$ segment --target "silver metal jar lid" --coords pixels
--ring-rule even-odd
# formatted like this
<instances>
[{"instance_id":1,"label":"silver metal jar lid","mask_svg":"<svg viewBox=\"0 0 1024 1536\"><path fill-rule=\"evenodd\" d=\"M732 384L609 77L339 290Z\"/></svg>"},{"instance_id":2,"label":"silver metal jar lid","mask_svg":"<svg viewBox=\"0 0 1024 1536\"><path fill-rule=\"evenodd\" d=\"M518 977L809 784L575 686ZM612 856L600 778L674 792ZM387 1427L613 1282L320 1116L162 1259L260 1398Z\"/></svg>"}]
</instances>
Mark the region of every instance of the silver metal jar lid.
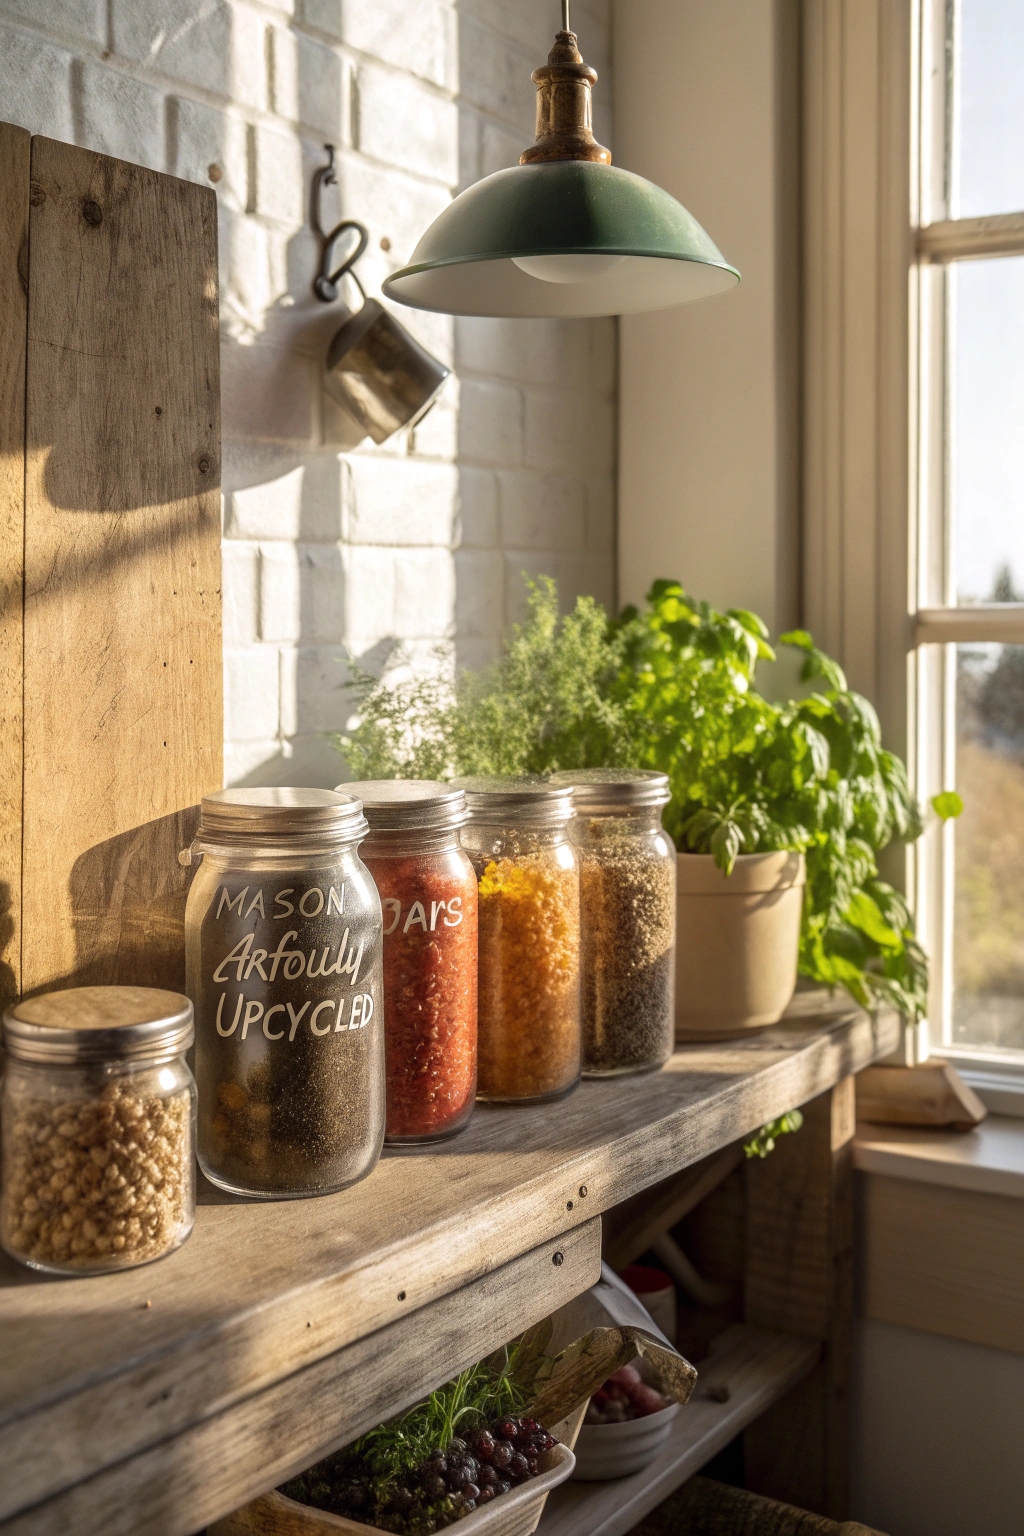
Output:
<instances>
[{"instance_id":1,"label":"silver metal jar lid","mask_svg":"<svg viewBox=\"0 0 1024 1536\"><path fill-rule=\"evenodd\" d=\"M3 1013L3 1039L12 1058L39 1063L79 1063L129 1059L166 1060L183 1053L194 1040L193 1003L184 995L167 990L130 986L89 986L53 992L21 1001Z\"/></svg>"},{"instance_id":2,"label":"silver metal jar lid","mask_svg":"<svg viewBox=\"0 0 1024 1536\"><path fill-rule=\"evenodd\" d=\"M361 803L371 834L380 832L429 831L456 830L467 820L466 794L461 790L439 781L396 779L358 781L337 786L337 793L356 796Z\"/></svg>"},{"instance_id":3,"label":"silver metal jar lid","mask_svg":"<svg viewBox=\"0 0 1024 1536\"><path fill-rule=\"evenodd\" d=\"M661 771L631 768L617 769L595 768L555 772L551 777L551 783L572 787L576 808L582 814L608 814L646 807L659 807L667 804L671 797L668 776Z\"/></svg>"},{"instance_id":4,"label":"silver metal jar lid","mask_svg":"<svg viewBox=\"0 0 1024 1536\"><path fill-rule=\"evenodd\" d=\"M369 830L359 800L345 793L315 788L267 787L225 789L203 797L196 841L201 848L207 842L238 845L261 839L324 842L333 845L360 841Z\"/></svg>"},{"instance_id":5,"label":"silver metal jar lid","mask_svg":"<svg viewBox=\"0 0 1024 1536\"><path fill-rule=\"evenodd\" d=\"M484 823L528 823L534 825L556 825L568 822L575 814L572 787L554 784L549 778L525 776L469 776L453 779L450 786L465 791L469 821Z\"/></svg>"}]
</instances>

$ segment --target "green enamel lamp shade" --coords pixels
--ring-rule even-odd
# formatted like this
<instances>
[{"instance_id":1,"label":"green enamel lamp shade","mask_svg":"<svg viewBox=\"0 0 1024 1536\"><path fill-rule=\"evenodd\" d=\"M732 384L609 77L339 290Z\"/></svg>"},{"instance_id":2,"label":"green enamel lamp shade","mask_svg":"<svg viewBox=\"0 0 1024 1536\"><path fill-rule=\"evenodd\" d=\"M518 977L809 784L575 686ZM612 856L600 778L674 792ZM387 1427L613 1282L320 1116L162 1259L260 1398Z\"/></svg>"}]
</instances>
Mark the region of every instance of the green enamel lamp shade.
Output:
<instances>
[{"instance_id":1,"label":"green enamel lamp shade","mask_svg":"<svg viewBox=\"0 0 1024 1536\"><path fill-rule=\"evenodd\" d=\"M465 190L437 217L420 240L409 264L383 283L384 295L411 307L460 315L504 317L602 316L662 309L719 293L737 284L739 276L690 213L668 193L641 177L614 166L575 158L515 166L493 174Z\"/></svg>"}]
</instances>

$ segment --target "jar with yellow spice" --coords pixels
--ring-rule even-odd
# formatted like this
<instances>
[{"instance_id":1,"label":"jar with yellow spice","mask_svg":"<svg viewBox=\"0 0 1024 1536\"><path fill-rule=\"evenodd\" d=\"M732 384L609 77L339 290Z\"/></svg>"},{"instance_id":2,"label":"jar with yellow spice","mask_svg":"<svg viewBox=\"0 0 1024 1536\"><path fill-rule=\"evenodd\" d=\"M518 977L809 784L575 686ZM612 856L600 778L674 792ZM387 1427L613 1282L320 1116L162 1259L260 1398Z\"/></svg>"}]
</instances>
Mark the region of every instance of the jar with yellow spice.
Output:
<instances>
[{"instance_id":1,"label":"jar with yellow spice","mask_svg":"<svg viewBox=\"0 0 1024 1536\"><path fill-rule=\"evenodd\" d=\"M460 836L477 874L479 895L479 981L478 1096L488 1101L525 1103L542 1102L570 1092L580 1080L582 1043L580 1001L580 895L578 863L566 831L573 814L572 790L533 778L471 777L456 780L453 786L466 792L468 819Z\"/></svg>"}]
</instances>

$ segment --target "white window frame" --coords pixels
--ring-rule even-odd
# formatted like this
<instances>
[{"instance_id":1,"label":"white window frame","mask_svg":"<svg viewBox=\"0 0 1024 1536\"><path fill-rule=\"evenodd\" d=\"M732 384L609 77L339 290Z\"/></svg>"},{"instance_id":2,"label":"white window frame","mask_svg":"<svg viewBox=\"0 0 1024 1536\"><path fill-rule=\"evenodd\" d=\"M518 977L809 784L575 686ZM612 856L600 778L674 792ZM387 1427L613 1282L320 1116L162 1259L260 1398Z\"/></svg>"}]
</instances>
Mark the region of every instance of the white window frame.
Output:
<instances>
[{"instance_id":1,"label":"white window frame","mask_svg":"<svg viewBox=\"0 0 1024 1536\"><path fill-rule=\"evenodd\" d=\"M955 26L958 7L945 0L918 0L917 16L919 75L916 132L918 165L917 271L911 294L918 311L910 329L917 341L917 356L911 359L910 388L916 390L917 493L910 520L917 547L914 638L917 646L917 790L925 805L933 793L956 785L955 689L957 644L973 642L1024 643L1024 604L957 606L951 555L949 394L946 378L949 314L947 279L952 262L1024 254L1024 212L961 219L949 217L948 197L954 173L946 125L959 85L947 47L948 16ZM931 893L922 905L922 935L933 961L929 1015L935 1024L933 1046L952 1059L988 1093L1024 1092L1024 1056L1018 1052L999 1052L954 1046L950 1038L953 994L953 889L955 869L955 826L933 827L918 856L918 890Z\"/></svg>"},{"instance_id":2,"label":"white window frame","mask_svg":"<svg viewBox=\"0 0 1024 1536\"><path fill-rule=\"evenodd\" d=\"M1024 252L1024 213L950 221L945 200L946 0L804 0L804 285L803 602L806 625L846 669L851 685L876 703L886 740L905 760L923 807L940 789L955 788L955 645L964 639L1024 643L1024 605L953 608L948 547L945 276L950 260ZM944 1039L952 995L953 828L928 811L925 835L903 855L883 855L884 875L908 892L933 970L928 1023L907 1032L901 1057L909 1064L936 1050L953 1058L995 1110L1024 1112L1024 1057L957 1050Z\"/></svg>"}]
</instances>

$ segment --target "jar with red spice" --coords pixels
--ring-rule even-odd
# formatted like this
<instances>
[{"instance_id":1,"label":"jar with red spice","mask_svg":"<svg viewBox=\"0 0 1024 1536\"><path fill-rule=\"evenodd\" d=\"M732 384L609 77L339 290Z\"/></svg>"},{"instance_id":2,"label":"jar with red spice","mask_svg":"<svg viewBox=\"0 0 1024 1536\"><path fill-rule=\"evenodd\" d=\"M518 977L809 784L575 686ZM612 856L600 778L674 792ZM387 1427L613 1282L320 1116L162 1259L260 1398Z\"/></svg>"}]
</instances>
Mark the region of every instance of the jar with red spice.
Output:
<instances>
[{"instance_id":1,"label":"jar with red spice","mask_svg":"<svg viewBox=\"0 0 1024 1536\"><path fill-rule=\"evenodd\" d=\"M464 1127L472 1114L477 1084L477 883L472 864L461 847L459 833L467 815L465 793L435 781L383 780L346 784L341 792L358 797L371 831L360 852L378 888L383 908L384 1009L387 1083L386 1141L391 1144L427 1143L449 1138Z\"/></svg>"}]
</instances>

